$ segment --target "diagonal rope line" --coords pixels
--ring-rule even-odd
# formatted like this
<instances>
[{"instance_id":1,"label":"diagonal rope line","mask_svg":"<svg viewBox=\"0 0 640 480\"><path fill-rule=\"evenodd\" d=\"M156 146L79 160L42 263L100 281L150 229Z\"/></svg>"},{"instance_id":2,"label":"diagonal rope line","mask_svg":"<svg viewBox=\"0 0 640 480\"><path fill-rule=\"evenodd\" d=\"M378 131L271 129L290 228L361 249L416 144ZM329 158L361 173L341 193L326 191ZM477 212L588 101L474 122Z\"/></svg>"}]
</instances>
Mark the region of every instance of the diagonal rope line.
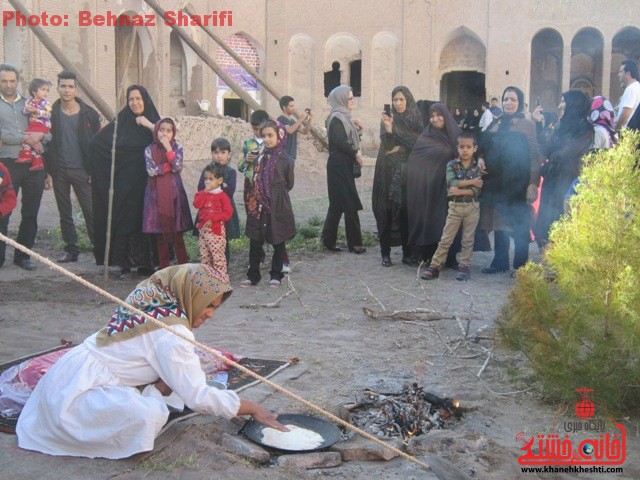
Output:
<instances>
[{"instance_id":1,"label":"diagonal rope line","mask_svg":"<svg viewBox=\"0 0 640 480\"><path fill-rule=\"evenodd\" d=\"M33 257L40 262L70 278L123 307L142 316L149 321L203 350L229 365L253 377L286 396L304 405L314 412L318 413L352 431L399 455L403 458L423 468L430 470L432 468L427 464L395 447L389 445L373 435L349 423L308 401L294 393L263 377L249 369L229 359L207 346L173 330L165 324L157 320L146 313L128 304L119 298L60 266L43 256L38 254L0 233L0 240L17 249Z\"/></svg>"}]
</instances>

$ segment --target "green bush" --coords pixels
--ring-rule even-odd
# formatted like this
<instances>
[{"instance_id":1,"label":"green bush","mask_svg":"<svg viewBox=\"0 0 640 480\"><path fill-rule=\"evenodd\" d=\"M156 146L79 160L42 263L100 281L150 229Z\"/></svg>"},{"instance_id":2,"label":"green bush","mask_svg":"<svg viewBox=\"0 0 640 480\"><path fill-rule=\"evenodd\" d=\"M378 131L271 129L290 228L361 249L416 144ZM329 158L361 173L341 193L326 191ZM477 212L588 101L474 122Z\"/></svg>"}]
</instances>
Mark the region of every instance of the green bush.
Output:
<instances>
[{"instance_id":1,"label":"green bush","mask_svg":"<svg viewBox=\"0 0 640 480\"><path fill-rule=\"evenodd\" d=\"M617 148L592 154L586 158L581 180L571 201L571 215L555 223L551 232L551 244L545 254L547 266L528 264L519 274L508 303L502 310L499 326L502 342L526 354L547 398L556 402L575 398L575 388L593 388L599 401L615 412L640 412L640 171L636 167L640 155L636 147L640 141L640 135L628 133Z\"/></svg>"},{"instance_id":2,"label":"green bush","mask_svg":"<svg viewBox=\"0 0 640 480\"><path fill-rule=\"evenodd\" d=\"M308 225L311 226L321 227L324 223L324 221L321 217L317 215L314 215L308 218Z\"/></svg>"},{"instance_id":3,"label":"green bush","mask_svg":"<svg viewBox=\"0 0 640 480\"><path fill-rule=\"evenodd\" d=\"M93 252L93 246L88 235L86 225L81 217L75 219L77 239L77 245L81 252ZM55 250L63 250L65 246L60 227L52 227L47 230L47 234L51 241Z\"/></svg>"}]
</instances>

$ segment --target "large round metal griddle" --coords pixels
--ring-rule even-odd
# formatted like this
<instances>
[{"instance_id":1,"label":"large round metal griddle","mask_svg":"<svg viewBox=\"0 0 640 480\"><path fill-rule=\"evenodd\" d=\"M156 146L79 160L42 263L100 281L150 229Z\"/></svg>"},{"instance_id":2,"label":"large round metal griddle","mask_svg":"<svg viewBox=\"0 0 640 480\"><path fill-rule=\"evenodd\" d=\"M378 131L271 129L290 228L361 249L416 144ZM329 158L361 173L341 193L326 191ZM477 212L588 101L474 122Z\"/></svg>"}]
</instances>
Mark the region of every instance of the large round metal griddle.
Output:
<instances>
[{"instance_id":1,"label":"large round metal griddle","mask_svg":"<svg viewBox=\"0 0 640 480\"><path fill-rule=\"evenodd\" d=\"M272 449L286 451L296 451L296 452L321 450L330 446L339 441L342 437L341 431L333 424L323 419L306 415L292 414L282 414L277 417L278 422L284 425L293 425L313 431L322 436L324 441L321 445L311 450L289 449L278 448L262 443L263 431L266 427L259 423L252 420L245 425L244 430L247 437L254 442L258 444Z\"/></svg>"}]
</instances>

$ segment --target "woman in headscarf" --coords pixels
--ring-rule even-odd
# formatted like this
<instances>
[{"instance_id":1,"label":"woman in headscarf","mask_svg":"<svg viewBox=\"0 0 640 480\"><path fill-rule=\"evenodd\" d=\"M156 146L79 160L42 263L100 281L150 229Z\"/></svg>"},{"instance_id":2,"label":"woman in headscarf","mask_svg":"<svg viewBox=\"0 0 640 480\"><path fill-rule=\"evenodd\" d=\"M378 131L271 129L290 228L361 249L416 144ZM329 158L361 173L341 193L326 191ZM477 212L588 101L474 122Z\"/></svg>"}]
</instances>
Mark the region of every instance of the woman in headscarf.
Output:
<instances>
[{"instance_id":1,"label":"woman in headscarf","mask_svg":"<svg viewBox=\"0 0 640 480\"><path fill-rule=\"evenodd\" d=\"M539 211L534 232L536 241L541 248L548 244L550 227L564 213L564 197L573 180L579 176L582 164L582 157L588 153L593 143L594 137L594 128L588 118L590 107L589 99L582 91L572 90L563 93L559 109L563 109L564 113L553 135L542 149L543 156L547 159L540 169L540 173L544 180L542 186Z\"/></svg>"},{"instance_id":2,"label":"woman in headscarf","mask_svg":"<svg viewBox=\"0 0 640 480\"><path fill-rule=\"evenodd\" d=\"M132 266L140 266L139 273L147 275L153 272L148 238L142 235L142 223L145 188L147 183L147 174L144 154L145 148L153 142L153 128L160 117L145 87L133 85L127 89L127 105L118 114L117 133L114 120L95 135L90 144L92 168L92 192L94 219L94 234L95 238L94 253L98 265L103 265L106 248L107 220L111 177L112 151L114 135L116 136L115 153L115 169L112 217L111 222L111 243L109 264L121 266L121 274L128 274Z\"/></svg>"},{"instance_id":3,"label":"woman in headscarf","mask_svg":"<svg viewBox=\"0 0 640 480\"><path fill-rule=\"evenodd\" d=\"M19 447L48 454L117 459L153 449L155 439L169 417L169 411L164 398L173 392L188 407L197 412L231 418L237 415L250 415L263 424L282 429L275 417L253 402L242 400L232 391L221 391L208 385L193 345L171 332L193 339L192 329L198 328L208 320L232 292L230 285L211 267L199 263L165 268L139 284L126 299L127 303L145 312L170 328L165 329L134 312L118 307L106 326L60 358L39 381L21 413L16 428Z\"/></svg>"},{"instance_id":4,"label":"woman in headscarf","mask_svg":"<svg viewBox=\"0 0 640 480\"><path fill-rule=\"evenodd\" d=\"M469 131L476 133L479 131L479 125L481 117L478 109L472 109L470 106L467 110L467 114L463 125L463 129Z\"/></svg>"},{"instance_id":5,"label":"woman in headscarf","mask_svg":"<svg viewBox=\"0 0 640 480\"><path fill-rule=\"evenodd\" d=\"M362 238L358 211L363 209L357 190L354 177L354 162L362 166L362 159L360 151L360 132L362 128L357 121L352 119L351 111L355 103L351 86L340 86L333 89L329 95L328 100L331 110L326 122L328 136L329 154L327 165L327 177L329 206L322 234L322 240L326 249L333 251L341 251L340 247L336 245L338 228L343 213L345 218L345 230L349 252L359 254L365 253L367 249L362 246Z\"/></svg>"},{"instance_id":6,"label":"woman in headscarf","mask_svg":"<svg viewBox=\"0 0 640 480\"><path fill-rule=\"evenodd\" d=\"M481 212L480 229L488 231L494 230L494 259L489 267L482 269L482 273L493 274L509 270L509 255L510 235L514 238L515 250L513 268L518 269L528 261L529 244L531 240L530 233L531 205L536 199L539 180L540 157L537 141L535 124L524 116L524 94L520 89L510 86L505 89L502 98L503 114L490 125L482 136L479 151L479 166L487 172L483 179L484 183L481 195Z\"/></svg>"},{"instance_id":7,"label":"woman in headscarf","mask_svg":"<svg viewBox=\"0 0 640 480\"><path fill-rule=\"evenodd\" d=\"M378 229L382 259L382 266L388 267L392 265L390 256L391 246L402 245L404 263L411 263L410 250L407 243L408 229L406 179L406 163L410 153L424 127L421 114L409 89L403 86L398 86L392 90L392 116L387 116L383 111L380 132L381 142L375 168L372 196L372 206Z\"/></svg>"},{"instance_id":8,"label":"woman in headscarf","mask_svg":"<svg viewBox=\"0 0 640 480\"><path fill-rule=\"evenodd\" d=\"M294 185L294 169L293 160L287 154L285 149L287 136L284 126L278 121L268 120L261 124L260 131L264 146L254 164L250 193L247 198L247 218L245 232L250 241L249 266L246 279L240 283L240 287L249 287L257 285L261 279L260 266L264 242L273 245L273 254L270 275L270 286L279 287L283 277L282 270L285 253L285 242L296 235L295 219L289 194Z\"/></svg>"},{"instance_id":9,"label":"woman in headscarf","mask_svg":"<svg viewBox=\"0 0 640 480\"><path fill-rule=\"evenodd\" d=\"M454 110L453 115L454 119L458 125L462 127L463 121L464 123L465 115L461 112L460 108L456 107Z\"/></svg>"},{"instance_id":10,"label":"woman in headscarf","mask_svg":"<svg viewBox=\"0 0 640 480\"><path fill-rule=\"evenodd\" d=\"M408 244L422 253L422 260L428 263L435 252L445 225L448 207L448 199L446 179L446 164L457 156L457 138L461 130L444 104L436 103L429 108L429 123L419 136L407 161L407 202L409 233ZM447 260L449 265L456 260L453 247Z\"/></svg>"}]
</instances>

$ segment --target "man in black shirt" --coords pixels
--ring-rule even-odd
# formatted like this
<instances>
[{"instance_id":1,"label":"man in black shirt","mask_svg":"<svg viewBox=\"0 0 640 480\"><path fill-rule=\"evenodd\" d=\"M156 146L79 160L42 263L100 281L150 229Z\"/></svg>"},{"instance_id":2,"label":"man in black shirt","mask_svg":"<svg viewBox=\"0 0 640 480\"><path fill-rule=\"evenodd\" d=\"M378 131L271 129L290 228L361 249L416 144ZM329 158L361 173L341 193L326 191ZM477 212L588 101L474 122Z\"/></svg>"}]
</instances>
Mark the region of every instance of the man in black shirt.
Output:
<instances>
[{"instance_id":1,"label":"man in black shirt","mask_svg":"<svg viewBox=\"0 0 640 480\"><path fill-rule=\"evenodd\" d=\"M45 166L53 181L53 188L60 217L61 231L65 247L65 254L57 261L61 263L76 262L79 254L77 235L72 213L71 188L73 188L83 214L89 238L93 244L93 219L91 189L91 179L88 146L91 139L100 129L100 121L98 113L76 96L77 85L76 76L73 72L64 71L58 74L58 92L60 97L54 104L51 118L52 126L51 130L52 140L50 147L45 156Z\"/></svg>"}]
</instances>

